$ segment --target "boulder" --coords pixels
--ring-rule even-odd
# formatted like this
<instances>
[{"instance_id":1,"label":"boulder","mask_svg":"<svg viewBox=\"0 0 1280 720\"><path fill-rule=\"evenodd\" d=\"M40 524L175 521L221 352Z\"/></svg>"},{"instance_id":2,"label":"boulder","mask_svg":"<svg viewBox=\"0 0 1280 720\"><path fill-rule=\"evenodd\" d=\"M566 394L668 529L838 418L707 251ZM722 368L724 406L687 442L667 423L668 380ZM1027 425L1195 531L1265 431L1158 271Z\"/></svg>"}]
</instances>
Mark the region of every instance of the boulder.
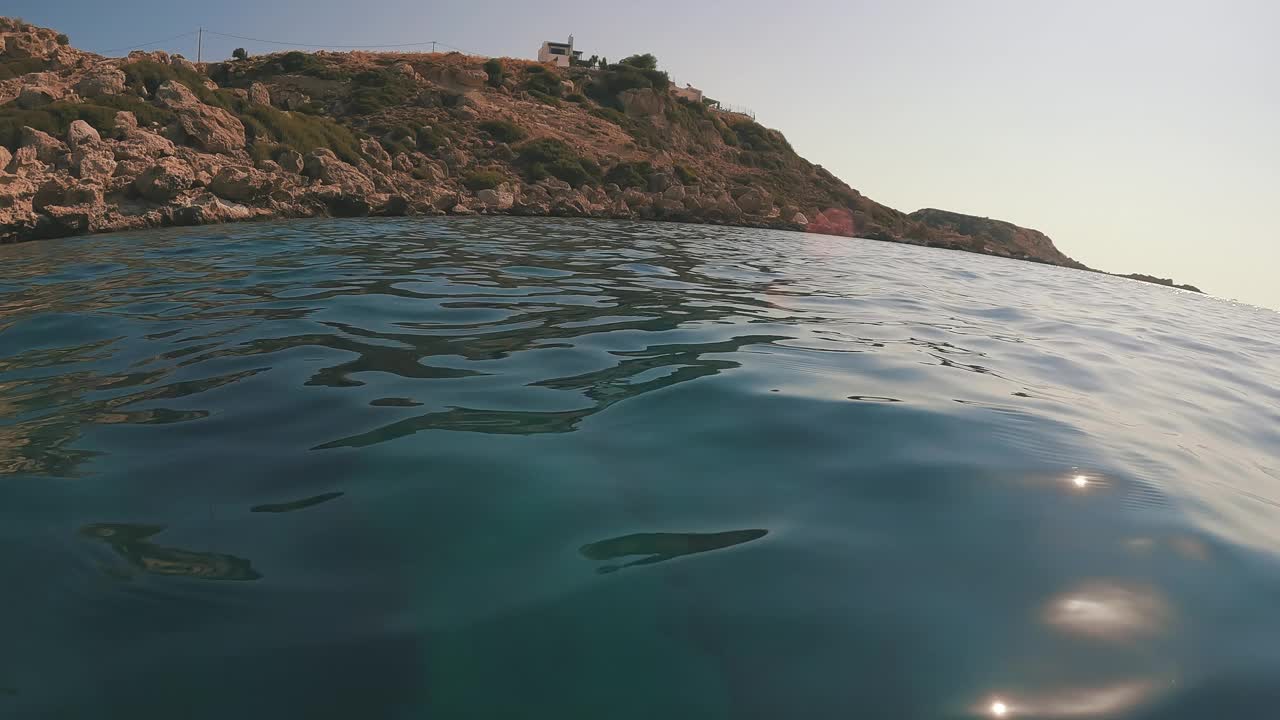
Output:
<instances>
[{"instance_id":1,"label":"boulder","mask_svg":"<svg viewBox=\"0 0 1280 720\"><path fill-rule=\"evenodd\" d=\"M123 136L127 136L130 132L138 129L138 122L134 113L127 111L118 111L115 116L114 121L114 127L117 134Z\"/></svg>"},{"instance_id":2,"label":"boulder","mask_svg":"<svg viewBox=\"0 0 1280 720\"><path fill-rule=\"evenodd\" d=\"M94 218L103 211L101 207L86 205L76 206L47 206L43 210L37 226L34 231L33 238L52 238L67 237L90 232L94 226Z\"/></svg>"},{"instance_id":3,"label":"boulder","mask_svg":"<svg viewBox=\"0 0 1280 720\"><path fill-rule=\"evenodd\" d=\"M259 82L253 82L248 91L248 98L251 102L262 105L271 105L272 97L268 88L263 84Z\"/></svg>"},{"instance_id":4,"label":"boulder","mask_svg":"<svg viewBox=\"0 0 1280 720\"><path fill-rule=\"evenodd\" d=\"M626 90L619 96L627 115L639 118L661 116L665 108L664 98L651 88Z\"/></svg>"},{"instance_id":5,"label":"boulder","mask_svg":"<svg viewBox=\"0 0 1280 720\"><path fill-rule=\"evenodd\" d=\"M4 37L4 54L13 58L47 58L57 47L56 40L37 32L25 32L23 33L10 34Z\"/></svg>"},{"instance_id":6,"label":"boulder","mask_svg":"<svg viewBox=\"0 0 1280 720\"><path fill-rule=\"evenodd\" d=\"M121 94L126 90L126 76L124 72L112 65L100 65L92 70L76 84L75 89L78 94L85 98L96 98L101 96Z\"/></svg>"},{"instance_id":7,"label":"boulder","mask_svg":"<svg viewBox=\"0 0 1280 720\"><path fill-rule=\"evenodd\" d=\"M37 109L48 105L62 98L64 93L52 86L28 86L22 88L17 99L18 106L23 109Z\"/></svg>"},{"instance_id":8,"label":"boulder","mask_svg":"<svg viewBox=\"0 0 1280 720\"><path fill-rule=\"evenodd\" d=\"M622 218L629 218L631 215L631 211L626 201L622 198L618 197L611 202L608 206L608 211L611 216Z\"/></svg>"},{"instance_id":9,"label":"boulder","mask_svg":"<svg viewBox=\"0 0 1280 720\"><path fill-rule=\"evenodd\" d=\"M468 105L463 105L451 110L451 114L458 119L467 122L474 122L478 121L480 116L478 111L474 108Z\"/></svg>"},{"instance_id":10,"label":"boulder","mask_svg":"<svg viewBox=\"0 0 1280 720\"><path fill-rule=\"evenodd\" d=\"M78 177L84 180L92 180L104 183L115 174L117 166L113 151L102 142L96 143L83 143L72 153L72 169Z\"/></svg>"},{"instance_id":11,"label":"boulder","mask_svg":"<svg viewBox=\"0 0 1280 720\"><path fill-rule=\"evenodd\" d=\"M13 155L8 167L8 171L16 175L36 175L44 173L47 165L37 157L37 148L32 146L19 147Z\"/></svg>"},{"instance_id":12,"label":"boulder","mask_svg":"<svg viewBox=\"0 0 1280 720\"><path fill-rule=\"evenodd\" d=\"M230 153L245 148L245 130L242 122L228 111L206 105L200 102L188 87L179 82L170 80L159 87L155 94L157 100L177 114L180 127L185 136L198 148L210 153Z\"/></svg>"},{"instance_id":13,"label":"boulder","mask_svg":"<svg viewBox=\"0 0 1280 720\"><path fill-rule=\"evenodd\" d=\"M229 166L221 169L209 184L209 189L216 195L222 198L238 202L252 202L268 195L271 190L271 178L263 172L247 167Z\"/></svg>"},{"instance_id":14,"label":"boulder","mask_svg":"<svg viewBox=\"0 0 1280 720\"><path fill-rule=\"evenodd\" d=\"M508 191L502 191L490 189L485 189L477 192L476 196L478 201L483 204L486 209L493 210L508 210L512 208L515 202L514 195Z\"/></svg>"},{"instance_id":15,"label":"boulder","mask_svg":"<svg viewBox=\"0 0 1280 720\"><path fill-rule=\"evenodd\" d=\"M772 200L769 194L765 191L753 188L739 196L736 200L738 207L744 212L751 215L768 215L772 209Z\"/></svg>"},{"instance_id":16,"label":"boulder","mask_svg":"<svg viewBox=\"0 0 1280 720\"><path fill-rule=\"evenodd\" d=\"M271 94L272 101L283 109L292 111L297 110L310 103L312 99L307 95L299 91L284 89L279 89Z\"/></svg>"},{"instance_id":17,"label":"boulder","mask_svg":"<svg viewBox=\"0 0 1280 720\"><path fill-rule=\"evenodd\" d=\"M458 85L468 88L482 88L487 84L488 78L488 74L483 70L477 67L454 67L451 73L451 79Z\"/></svg>"},{"instance_id":18,"label":"boulder","mask_svg":"<svg viewBox=\"0 0 1280 720\"><path fill-rule=\"evenodd\" d=\"M135 179L134 186L142 197L155 202L168 202L193 186L194 172L188 164L176 158L163 157Z\"/></svg>"},{"instance_id":19,"label":"boulder","mask_svg":"<svg viewBox=\"0 0 1280 720\"><path fill-rule=\"evenodd\" d=\"M622 194L621 199L632 209L637 209L646 207L652 204L652 198L645 193L635 188L627 188Z\"/></svg>"},{"instance_id":20,"label":"boulder","mask_svg":"<svg viewBox=\"0 0 1280 720\"><path fill-rule=\"evenodd\" d=\"M378 141L371 138L368 138L360 141L360 145L361 153L369 164L384 172L389 172L392 168L392 161L389 154Z\"/></svg>"},{"instance_id":21,"label":"boulder","mask_svg":"<svg viewBox=\"0 0 1280 720\"><path fill-rule=\"evenodd\" d=\"M391 70L400 74L416 83L420 83L422 78L413 66L407 62L398 62L391 67Z\"/></svg>"},{"instance_id":22,"label":"boulder","mask_svg":"<svg viewBox=\"0 0 1280 720\"><path fill-rule=\"evenodd\" d=\"M58 161L70 152L65 144L46 133L30 127L23 127L21 132L20 147L29 147L34 148L36 158L45 163L53 163Z\"/></svg>"},{"instance_id":23,"label":"boulder","mask_svg":"<svg viewBox=\"0 0 1280 720\"><path fill-rule=\"evenodd\" d=\"M409 173L414 169L414 164L412 159L408 154L400 153L395 156L392 163L392 167L396 172Z\"/></svg>"},{"instance_id":24,"label":"boulder","mask_svg":"<svg viewBox=\"0 0 1280 720\"><path fill-rule=\"evenodd\" d=\"M674 182L670 174L655 172L649 177L649 188L650 192L665 192Z\"/></svg>"},{"instance_id":25,"label":"boulder","mask_svg":"<svg viewBox=\"0 0 1280 720\"><path fill-rule=\"evenodd\" d=\"M148 131L135 129L128 133L125 139L112 145L116 160L121 161L130 160L153 161L161 157L173 156L176 152L176 148L171 141L155 133Z\"/></svg>"},{"instance_id":26,"label":"boulder","mask_svg":"<svg viewBox=\"0 0 1280 720\"><path fill-rule=\"evenodd\" d=\"M198 72L196 65L179 54L175 54L170 59L170 63L173 67L192 72Z\"/></svg>"},{"instance_id":27,"label":"boulder","mask_svg":"<svg viewBox=\"0 0 1280 720\"><path fill-rule=\"evenodd\" d=\"M101 205L103 201L103 188L99 185L80 182L60 174L51 177L41 185L32 199L32 208L38 211L42 211L51 206L76 206L87 205L94 206Z\"/></svg>"},{"instance_id":28,"label":"boulder","mask_svg":"<svg viewBox=\"0 0 1280 720\"><path fill-rule=\"evenodd\" d=\"M67 139L69 145L72 150L77 149L83 145L90 144L99 144L102 140L98 131L83 120L75 120L70 125L68 130Z\"/></svg>"},{"instance_id":29,"label":"boulder","mask_svg":"<svg viewBox=\"0 0 1280 720\"><path fill-rule=\"evenodd\" d=\"M410 211L411 205L408 199L401 195L396 194L392 194L384 197L379 197L374 207L373 214L384 217L399 217L407 215Z\"/></svg>"},{"instance_id":30,"label":"boulder","mask_svg":"<svg viewBox=\"0 0 1280 720\"><path fill-rule=\"evenodd\" d=\"M327 185L335 185L347 194L368 196L375 192L373 182L351 165L337 158L330 149L318 149L305 156L303 174Z\"/></svg>"},{"instance_id":31,"label":"boulder","mask_svg":"<svg viewBox=\"0 0 1280 720\"><path fill-rule=\"evenodd\" d=\"M796 225L806 226L809 225L809 220L802 212L797 212L791 217L790 222Z\"/></svg>"},{"instance_id":32,"label":"boulder","mask_svg":"<svg viewBox=\"0 0 1280 720\"><path fill-rule=\"evenodd\" d=\"M673 184L664 191L663 195L664 199L681 202L686 198L686 190L684 186L679 184Z\"/></svg>"},{"instance_id":33,"label":"boulder","mask_svg":"<svg viewBox=\"0 0 1280 720\"><path fill-rule=\"evenodd\" d=\"M726 217L731 219L739 217L742 213L741 209L730 196L726 194L719 199L714 208L716 210Z\"/></svg>"},{"instance_id":34,"label":"boulder","mask_svg":"<svg viewBox=\"0 0 1280 720\"><path fill-rule=\"evenodd\" d=\"M255 217L255 211L240 204L234 204L225 202L209 192L203 192L184 205L173 210L173 222L178 225L194 225L245 220Z\"/></svg>"},{"instance_id":35,"label":"boulder","mask_svg":"<svg viewBox=\"0 0 1280 720\"><path fill-rule=\"evenodd\" d=\"M0 145L0 173L5 173L13 158L12 154L7 147Z\"/></svg>"},{"instance_id":36,"label":"boulder","mask_svg":"<svg viewBox=\"0 0 1280 720\"><path fill-rule=\"evenodd\" d=\"M277 161L283 170L292 173L301 173L303 170L303 156L295 150L286 150L278 156Z\"/></svg>"}]
</instances>

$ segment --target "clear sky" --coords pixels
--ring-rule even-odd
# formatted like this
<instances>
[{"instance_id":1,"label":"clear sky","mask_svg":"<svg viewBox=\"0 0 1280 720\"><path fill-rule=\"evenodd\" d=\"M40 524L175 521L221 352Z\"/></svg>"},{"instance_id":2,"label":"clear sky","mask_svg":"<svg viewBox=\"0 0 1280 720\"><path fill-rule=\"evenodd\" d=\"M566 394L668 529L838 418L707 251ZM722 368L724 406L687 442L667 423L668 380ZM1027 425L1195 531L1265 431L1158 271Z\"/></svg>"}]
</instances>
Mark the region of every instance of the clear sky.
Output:
<instances>
[{"instance_id":1,"label":"clear sky","mask_svg":"<svg viewBox=\"0 0 1280 720\"><path fill-rule=\"evenodd\" d=\"M1044 231L1068 254L1100 270L1168 275L1226 297L1280 309L1280 2L1269 0L792 0L788 2L689 0L626 2L540 0L221 0L217 2L134 0L105 8L100 0L9 0L1 12L68 32L75 46L99 52L171 37L202 26L219 32L316 45L408 43L435 40L479 54L531 57L542 41L576 34L578 48L616 60L637 52L653 52L679 83L690 82L718 100L754 108L763 124L782 130L799 152L874 199L904 211L934 207L1003 219ZM285 47L205 35L205 58L221 59L241 45L256 54ZM194 36L153 46L195 56Z\"/></svg>"}]
</instances>

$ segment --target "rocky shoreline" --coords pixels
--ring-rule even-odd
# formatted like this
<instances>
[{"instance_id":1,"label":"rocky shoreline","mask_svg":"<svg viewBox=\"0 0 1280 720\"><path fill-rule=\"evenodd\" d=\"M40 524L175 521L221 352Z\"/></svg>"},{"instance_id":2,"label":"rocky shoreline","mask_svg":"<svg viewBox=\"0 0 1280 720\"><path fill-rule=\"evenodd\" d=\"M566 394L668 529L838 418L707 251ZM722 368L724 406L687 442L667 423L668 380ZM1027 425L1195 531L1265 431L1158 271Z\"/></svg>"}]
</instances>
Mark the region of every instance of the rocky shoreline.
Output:
<instances>
[{"instance_id":1,"label":"rocky shoreline","mask_svg":"<svg viewBox=\"0 0 1280 720\"><path fill-rule=\"evenodd\" d=\"M676 97L652 56L637 56L608 67L558 69L526 61L446 54L292 53L197 66L177 54L133 52L127 58L108 58L75 49L55 31L0 17L0 243L149 228L280 218L480 214L662 220L808 231L956 249L1084 269L1041 233L1003 222L931 209L907 214L874 202L795 153L782 135L742 116Z\"/></svg>"}]
</instances>

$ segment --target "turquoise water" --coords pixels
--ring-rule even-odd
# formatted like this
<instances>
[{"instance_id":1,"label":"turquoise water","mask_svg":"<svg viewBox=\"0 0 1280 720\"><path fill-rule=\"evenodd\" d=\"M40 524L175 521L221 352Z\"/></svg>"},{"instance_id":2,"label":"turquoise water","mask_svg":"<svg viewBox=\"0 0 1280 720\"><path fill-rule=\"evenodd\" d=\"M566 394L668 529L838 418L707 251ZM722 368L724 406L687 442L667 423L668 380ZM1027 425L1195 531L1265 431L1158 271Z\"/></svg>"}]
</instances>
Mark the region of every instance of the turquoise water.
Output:
<instances>
[{"instance_id":1,"label":"turquoise water","mask_svg":"<svg viewBox=\"0 0 1280 720\"><path fill-rule=\"evenodd\" d=\"M1280 715L1280 321L1275 313L1120 279L974 255L815 235L661 224L498 219L406 220L243 224L0 247L0 578L0 718L68 718L1266 718Z\"/></svg>"}]
</instances>

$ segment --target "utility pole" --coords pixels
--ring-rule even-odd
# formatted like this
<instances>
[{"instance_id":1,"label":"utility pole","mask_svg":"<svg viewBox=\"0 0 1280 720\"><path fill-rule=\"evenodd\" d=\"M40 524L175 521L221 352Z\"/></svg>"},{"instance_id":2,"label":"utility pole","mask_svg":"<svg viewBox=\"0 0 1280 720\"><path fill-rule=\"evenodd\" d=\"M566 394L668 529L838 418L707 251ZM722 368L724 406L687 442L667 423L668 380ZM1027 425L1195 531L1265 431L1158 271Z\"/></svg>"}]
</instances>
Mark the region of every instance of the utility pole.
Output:
<instances>
[{"instance_id":1,"label":"utility pole","mask_svg":"<svg viewBox=\"0 0 1280 720\"><path fill-rule=\"evenodd\" d=\"M197 64L202 63L202 47L203 29L204 28L200 27L198 33L198 55Z\"/></svg>"},{"instance_id":2,"label":"utility pole","mask_svg":"<svg viewBox=\"0 0 1280 720\"><path fill-rule=\"evenodd\" d=\"M437 41L433 41L431 42L432 46L432 54L436 54L436 49Z\"/></svg>"}]
</instances>

